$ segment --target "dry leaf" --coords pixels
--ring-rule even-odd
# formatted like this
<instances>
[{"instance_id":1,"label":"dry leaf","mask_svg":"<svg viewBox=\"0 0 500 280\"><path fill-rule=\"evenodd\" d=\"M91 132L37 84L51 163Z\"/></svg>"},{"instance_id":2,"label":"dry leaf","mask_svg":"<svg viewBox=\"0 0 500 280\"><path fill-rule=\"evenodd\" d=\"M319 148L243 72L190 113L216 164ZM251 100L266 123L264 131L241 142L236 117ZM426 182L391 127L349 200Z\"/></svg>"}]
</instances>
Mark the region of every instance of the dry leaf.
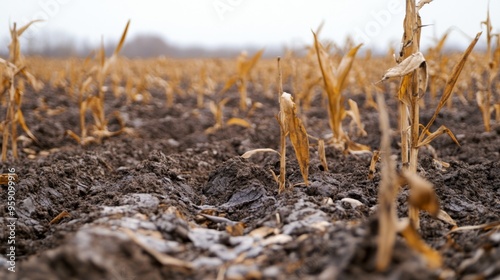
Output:
<instances>
[{"instance_id":1,"label":"dry leaf","mask_svg":"<svg viewBox=\"0 0 500 280\"><path fill-rule=\"evenodd\" d=\"M65 217L71 217L71 215L65 210L59 214L53 219L49 222L49 225L55 224L60 222L59 221Z\"/></svg>"},{"instance_id":2,"label":"dry leaf","mask_svg":"<svg viewBox=\"0 0 500 280\"><path fill-rule=\"evenodd\" d=\"M259 149L256 149L245 152L241 157L247 159L254 155L254 154L258 153L267 152L271 152L275 153L279 155L280 153L277 151L273 149L267 148L263 148Z\"/></svg>"},{"instance_id":3,"label":"dry leaf","mask_svg":"<svg viewBox=\"0 0 500 280\"><path fill-rule=\"evenodd\" d=\"M226 92L228 90L234 85L235 85L239 78L238 76L233 76L228 80L227 80L223 88L221 89L220 94L222 94Z\"/></svg>"},{"instance_id":4,"label":"dry leaf","mask_svg":"<svg viewBox=\"0 0 500 280\"><path fill-rule=\"evenodd\" d=\"M432 268L438 268L442 266L442 258L439 252L430 247L422 240L417 231L412 225L413 224L406 219L403 220L403 224L398 227L404 228L400 232L403 236L410 247L421 254L426 260L429 267Z\"/></svg>"},{"instance_id":5,"label":"dry leaf","mask_svg":"<svg viewBox=\"0 0 500 280\"><path fill-rule=\"evenodd\" d=\"M357 104L354 100L350 99L349 98L348 103L350 107L350 110L346 112L352 118L352 122L355 123L358 129L358 136L366 136L367 134L368 133L364 130L364 126L361 121L361 118Z\"/></svg>"},{"instance_id":6,"label":"dry leaf","mask_svg":"<svg viewBox=\"0 0 500 280\"><path fill-rule=\"evenodd\" d=\"M440 220L453 226L453 227L457 227L457 223L451 218L451 216L443 210L440 209L438 214L437 217Z\"/></svg>"},{"instance_id":7,"label":"dry leaf","mask_svg":"<svg viewBox=\"0 0 500 280\"><path fill-rule=\"evenodd\" d=\"M239 70L239 73L240 77L247 76L248 76L251 70L257 63L260 59L264 51L264 49L261 49L251 58L241 63L241 65L238 70Z\"/></svg>"},{"instance_id":8,"label":"dry leaf","mask_svg":"<svg viewBox=\"0 0 500 280\"><path fill-rule=\"evenodd\" d=\"M294 148L295 154L299 163L300 168L302 176L306 185L308 185L309 154L309 142L307 133L304 126L301 121L296 114L296 107L289 93L284 92L281 97L280 102L284 111L286 121L290 139Z\"/></svg>"},{"instance_id":9,"label":"dry leaf","mask_svg":"<svg viewBox=\"0 0 500 280\"><path fill-rule=\"evenodd\" d=\"M423 0L419 1L417 5L417 10L419 11L425 4L429 4L434 0Z\"/></svg>"},{"instance_id":10,"label":"dry leaf","mask_svg":"<svg viewBox=\"0 0 500 280\"><path fill-rule=\"evenodd\" d=\"M225 123L228 125L236 125L241 126L246 128L250 128L251 126L251 124L247 121L243 119L239 118L231 118Z\"/></svg>"},{"instance_id":11,"label":"dry leaf","mask_svg":"<svg viewBox=\"0 0 500 280\"><path fill-rule=\"evenodd\" d=\"M346 85L347 76L351 69L356 55L359 49L362 45L361 43L353 48L349 50L349 51L342 59L339 65L334 73L336 91L340 94L344 89Z\"/></svg>"},{"instance_id":12,"label":"dry leaf","mask_svg":"<svg viewBox=\"0 0 500 280\"><path fill-rule=\"evenodd\" d=\"M130 23L130 18L127 22L126 26L123 32L119 42L114 51L113 56L117 56L118 54L121 50L124 44L125 39L127 34Z\"/></svg>"},{"instance_id":13,"label":"dry leaf","mask_svg":"<svg viewBox=\"0 0 500 280\"><path fill-rule=\"evenodd\" d=\"M481 229L482 230L489 230L493 229L500 230L500 221L497 221L493 222L479 225L471 226L464 226L455 228L449 231L448 234L454 233L457 232L473 230Z\"/></svg>"},{"instance_id":14,"label":"dry leaf","mask_svg":"<svg viewBox=\"0 0 500 280\"><path fill-rule=\"evenodd\" d=\"M16 121L20 124L22 128L25 132L31 139L37 143L39 143L39 141L38 140L30 130L27 125L24 118L22 111L19 108L16 114Z\"/></svg>"},{"instance_id":15,"label":"dry leaf","mask_svg":"<svg viewBox=\"0 0 500 280\"><path fill-rule=\"evenodd\" d=\"M454 134L445 126L443 124L442 126L438 128L435 132L431 133L429 133L427 137L425 139L421 140L417 146L417 148L420 147L430 144L434 139L443 134L448 134L453 141L459 146L461 146L460 145Z\"/></svg>"},{"instance_id":16,"label":"dry leaf","mask_svg":"<svg viewBox=\"0 0 500 280\"><path fill-rule=\"evenodd\" d=\"M345 137L347 145L346 146L346 152L348 152L352 154L360 154L371 153L370 147L366 146L367 145L360 144L350 140L348 137Z\"/></svg>"},{"instance_id":17,"label":"dry leaf","mask_svg":"<svg viewBox=\"0 0 500 280\"><path fill-rule=\"evenodd\" d=\"M395 77L401 77L405 76L422 67L426 67L426 62L425 58L421 52L417 52L405 59L395 67L391 68L386 72L381 80L382 81Z\"/></svg>"},{"instance_id":18,"label":"dry leaf","mask_svg":"<svg viewBox=\"0 0 500 280\"><path fill-rule=\"evenodd\" d=\"M415 173L408 171L406 171L401 174L402 178L411 188L409 199L409 204L414 207L426 211L430 214L436 218L439 213L439 201L435 193L433 185L428 181L421 177Z\"/></svg>"},{"instance_id":19,"label":"dry leaf","mask_svg":"<svg viewBox=\"0 0 500 280\"><path fill-rule=\"evenodd\" d=\"M452 71L451 78L448 80L442 96L436 109L431 119L422 131L419 137L419 143L422 142L425 136L434 122L443 106L444 106L450 97L451 97L452 91L468 58L469 54L471 53L473 49L480 37L482 33L481 32L476 35L475 39L471 42L459 61L455 66Z\"/></svg>"}]
</instances>

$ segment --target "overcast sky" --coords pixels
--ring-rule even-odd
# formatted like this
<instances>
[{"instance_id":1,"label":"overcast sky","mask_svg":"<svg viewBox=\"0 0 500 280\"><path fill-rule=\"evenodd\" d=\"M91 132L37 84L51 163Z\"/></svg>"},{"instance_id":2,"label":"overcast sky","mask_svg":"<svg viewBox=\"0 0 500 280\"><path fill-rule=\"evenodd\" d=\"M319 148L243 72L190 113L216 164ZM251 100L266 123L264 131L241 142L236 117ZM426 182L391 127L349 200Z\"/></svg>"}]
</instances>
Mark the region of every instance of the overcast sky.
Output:
<instances>
[{"instance_id":1,"label":"overcast sky","mask_svg":"<svg viewBox=\"0 0 500 280\"><path fill-rule=\"evenodd\" d=\"M321 36L341 43L349 34L358 42L362 42L371 47L385 48L390 44L398 46L402 31L402 23L404 12L404 0L224 0L145 0L141 1L125 0L25 0L19 1L2 1L0 12L0 38L7 38L9 22L25 23L32 19L45 19L45 23L38 23L27 36L33 36L38 39L41 33L45 39L56 40L48 34L67 34L89 43L98 43L102 34L106 42L116 41L121 33L128 19L131 19L129 37L141 33L149 33L161 35L169 42L183 46L192 45L199 45L211 47L224 46L233 46L240 47L247 44L259 47L280 46L299 46L312 42L311 29L315 29L324 19L325 25ZM425 46L432 42L433 38L442 35L450 26L458 29L450 38L449 45L461 47L468 43L478 31L484 30L479 23L486 18L488 0L435 0L431 4L424 7L421 11L423 23L433 25L424 29L422 43ZM490 11L495 33L500 31L500 0L491 0Z\"/></svg>"}]
</instances>

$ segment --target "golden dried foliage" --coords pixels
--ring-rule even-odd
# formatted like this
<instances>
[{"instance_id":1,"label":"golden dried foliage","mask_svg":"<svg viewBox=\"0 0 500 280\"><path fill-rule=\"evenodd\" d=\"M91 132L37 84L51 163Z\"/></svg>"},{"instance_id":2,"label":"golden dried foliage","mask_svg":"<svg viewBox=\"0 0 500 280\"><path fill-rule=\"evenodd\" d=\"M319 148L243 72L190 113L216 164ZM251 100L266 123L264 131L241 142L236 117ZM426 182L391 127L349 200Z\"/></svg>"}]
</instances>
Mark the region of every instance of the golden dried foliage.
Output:
<instances>
[{"instance_id":1,"label":"golden dried foliage","mask_svg":"<svg viewBox=\"0 0 500 280\"><path fill-rule=\"evenodd\" d=\"M81 145L86 145L90 143L98 143L104 138L115 136L128 131L125 127L124 123L118 112L113 113L113 114L122 127L118 130L113 132L109 131L107 125L109 121L105 113L105 106L104 102L105 94L105 80L108 75L110 70L117 62L119 53L123 47L130 23L130 19L127 23L119 41L111 57L106 60L103 42L96 56L97 64L87 74L88 76L82 84L79 91L79 101L80 123L81 134L79 135L71 130L67 130L67 134ZM91 135L88 135L88 129L85 121L85 117L88 110L90 110L94 121L92 128ZM91 86L94 82L97 89L97 94L90 94Z\"/></svg>"},{"instance_id":2,"label":"golden dried foliage","mask_svg":"<svg viewBox=\"0 0 500 280\"><path fill-rule=\"evenodd\" d=\"M441 267L443 262L440 253L425 243L420 236L417 230L409 220L403 219L400 223L399 227L401 235L404 237L409 247L413 249L417 252L426 260L428 267L435 269Z\"/></svg>"},{"instance_id":3,"label":"golden dried foliage","mask_svg":"<svg viewBox=\"0 0 500 280\"><path fill-rule=\"evenodd\" d=\"M445 86L444 91L440 100L431 119L421 132L418 141L417 148L428 144L439 135L446 133L451 137L454 142L458 145L458 141L450 130L444 126L441 126L436 132L428 134L430 128L432 124L433 124L439 113L446 103L451 96L455 85L469 56L480 37L482 33L478 33L475 38L470 44L458 62L453 69L450 77L447 81Z\"/></svg>"},{"instance_id":4,"label":"golden dried foliage","mask_svg":"<svg viewBox=\"0 0 500 280\"><path fill-rule=\"evenodd\" d=\"M344 131L342 125L342 121L348 114L344 107L345 99L342 93L347 84L347 78L355 57L359 49L362 45L358 45L350 49L348 53L343 57L337 68L333 68L327 52L319 40L317 36L313 31L314 39L314 44L317 57L324 83L324 89L327 94L328 100L328 110L330 127L333 133L333 137L332 141L334 145L346 152L361 152L370 151L369 147L360 144L354 143ZM355 117L360 116L355 111L351 110L350 115ZM359 118L358 120L354 119L356 124L361 125ZM350 101L351 108L353 108L352 104L355 101ZM362 131L363 127L357 127ZM357 111L357 104L354 109Z\"/></svg>"},{"instance_id":5,"label":"golden dried foliage","mask_svg":"<svg viewBox=\"0 0 500 280\"><path fill-rule=\"evenodd\" d=\"M247 110L247 87L250 76L251 70L255 67L257 63L260 59L264 51L264 48L256 53L253 57L247 59L247 53L243 52L238 56L237 61L237 73L229 78L224 86L221 91L221 94L224 93L236 84L238 88L240 95L240 109L244 111Z\"/></svg>"},{"instance_id":6,"label":"golden dried foliage","mask_svg":"<svg viewBox=\"0 0 500 280\"><path fill-rule=\"evenodd\" d=\"M482 33L478 33L473 41L464 53L448 79L440 101L433 116L427 125L420 131L421 126L420 121L420 102L427 89L428 81L428 71L427 62L424 56L419 50L420 40L421 20L418 11L422 6L432 1L421 1L415 7L415 0L406 0L406 14L404 22L404 32L402 40L402 48L396 60L398 65L387 70L381 81L395 77L401 77L401 83L398 91L399 107L399 124L401 136L401 156L404 168L416 174L418 161L418 153L420 146L429 145L432 140L442 134L448 134L454 142L458 144L458 141L454 135L446 126L442 126L433 133L429 132L430 128L441 109L447 102L451 96L454 87L469 55ZM415 228L419 228L419 217L418 212L414 206L410 204L409 210L410 220ZM443 38L439 44L443 44L444 40ZM438 45L438 49L442 47Z\"/></svg>"},{"instance_id":7,"label":"golden dried foliage","mask_svg":"<svg viewBox=\"0 0 500 280\"><path fill-rule=\"evenodd\" d=\"M382 136L381 142L382 164L381 178L379 190L378 203L379 232L377 238L378 245L376 259L376 264L377 270L382 271L386 270L390 264L395 239L398 232L402 234L408 245L423 256L426 260L429 267L436 268L442 266L442 259L439 253L427 245L420 237L414 225L413 216L397 221L396 206L396 198L401 185L407 185L411 188L411 192L408 202L410 206L417 210L422 210L426 211L434 217L444 216L439 208L439 201L431 183L421 177L415 173L410 171L403 171L399 176L396 172L396 165L391 156L390 140L391 142L390 132L389 119L383 95L379 94L377 97L377 101L380 117L380 129Z\"/></svg>"},{"instance_id":8,"label":"golden dried foliage","mask_svg":"<svg viewBox=\"0 0 500 280\"><path fill-rule=\"evenodd\" d=\"M277 118L280 128L280 148L279 152L272 149L265 148L248 151L241 156L244 158L248 158L259 152L274 152L280 154L280 173L278 177L273 171L273 176L278 184L278 192L280 193L286 189L286 138L289 137L293 147L301 172L305 185L308 185L309 159L309 141L307 133L302 122L298 117L295 103L293 101L292 97L289 93L283 92L282 85L282 74L280 62L280 58L278 58L278 81L280 95L279 100L280 109Z\"/></svg>"},{"instance_id":9,"label":"golden dried foliage","mask_svg":"<svg viewBox=\"0 0 500 280\"><path fill-rule=\"evenodd\" d=\"M309 152L309 142L306 130L302 122L297 116L295 103L294 103L290 94L285 92L284 91L280 98L280 118L281 126L286 128L285 134L288 134L295 152L305 184L308 185ZM281 117L283 113L283 118Z\"/></svg>"},{"instance_id":10,"label":"golden dried foliage","mask_svg":"<svg viewBox=\"0 0 500 280\"><path fill-rule=\"evenodd\" d=\"M27 70L27 66L21 53L20 36L33 24L41 20L34 20L17 29L16 23L10 28L11 42L9 46L9 56L8 60L0 59L0 63L5 66L2 79L1 85L0 98L6 95L7 103L6 116L0 126L3 138L2 141L2 154L1 159L4 163L7 159L8 145L10 140L12 154L15 159L18 159L17 139L18 137L17 126L20 125L24 132L34 141L38 141L26 124L23 113L21 109L22 99L25 88L25 81L29 83L34 90L38 91L44 86L42 82L37 79Z\"/></svg>"}]
</instances>

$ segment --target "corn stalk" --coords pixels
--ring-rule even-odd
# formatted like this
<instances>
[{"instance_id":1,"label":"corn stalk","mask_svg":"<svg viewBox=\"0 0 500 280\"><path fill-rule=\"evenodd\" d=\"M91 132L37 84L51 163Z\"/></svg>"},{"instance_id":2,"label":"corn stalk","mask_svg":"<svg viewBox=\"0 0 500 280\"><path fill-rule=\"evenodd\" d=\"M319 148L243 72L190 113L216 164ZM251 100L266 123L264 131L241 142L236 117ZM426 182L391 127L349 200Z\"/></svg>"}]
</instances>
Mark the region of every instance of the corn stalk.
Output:
<instances>
[{"instance_id":1,"label":"corn stalk","mask_svg":"<svg viewBox=\"0 0 500 280\"><path fill-rule=\"evenodd\" d=\"M458 141L450 130L443 125L436 131L432 133L429 130L439 112L451 97L452 91L470 53L474 47L481 33L478 33L473 41L464 53L462 57L453 70L446 84L443 94L432 118L422 131L420 131L419 110L419 102L426 91L428 78L427 67L427 63L424 56L419 50L421 20L418 11L422 6L430 2L427 0L420 1L416 6L414 0L406 0L406 16L404 22L404 33L402 41L402 48L397 59L398 65L388 70L382 79L383 80L393 77L402 77L398 94L399 104L399 122L401 137L401 156L404 170L416 174L417 170L419 148L430 143L433 139L442 134L448 134L454 142L458 144ZM419 216L418 209L410 205L409 210L409 214L410 222L415 228L419 229Z\"/></svg>"},{"instance_id":2,"label":"corn stalk","mask_svg":"<svg viewBox=\"0 0 500 280\"><path fill-rule=\"evenodd\" d=\"M280 62L280 58L278 58L278 85L280 110L277 118L280 128L280 144L279 151L267 148L264 148L248 151L241 156L244 158L248 158L256 153L263 152L273 152L280 155L280 173L278 177L271 169L271 171L275 180L278 184L278 193L283 192L286 188L286 138L289 137L294 149L295 155L299 164L300 170L306 186L308 185L309 153L309 142L308 135L302 122L297 116L297 110L296 105L293 101L292 97L289 93L283 92L282 81L282 74Z\"/></svg>"},{"instance_id":3,"label":"corn stalk","mask_svg":"<svg viewBox=\"0 0 500 280\"><path fill-rule=\"evenodd\" d=\"M263 54L264 50L262 49L256 53L253 57L247 58L246 52L242 52L237 59L237 73L228 80L224 86L220 93L224 93L236 84L238 88L240 95L240 108L243 112L247 110L247 88L250 77L251 70L253 69Z\"/></svg>"},{"instance_id":4,"label":"corn stalk","mask_svg":"<svg viewBox=\"0 0 500 280\"><path fill-rule=\"evenodd\" d=\"M324 89L327 94L328 100L328 111L330 127L333 133L332 143L339 148L344 150L344 152L366 152L370 150L369 147L356 143L350 139L348 135L343 131L342 122L347 115L350 115L358 126L362 132L361 122L356 120L360 120L358 108L354 101L350 100L351 110L347 111L345 108L345 98L342 93L346 86L347 77L351 69L356 55L359 49L362 45L358 45L350 49L348 53L343 57L337 68L332 67L331 62L325 49L319 41L317 35L313 32L315 42L315 49L319 65L322 75L324 83Z\"/></svg>"},{"instance_id":5,"label":"corn stalk","mask_svg":"<svg viewBox=\"0 0 500 280\"><path fill-rule=\"evenodd\" d=\"M38 141L26 124L21 108L22 102L22 97L24 90L24 82L26 79L35 91L39 91L43 87L43 83L37 80L31 73L27 71L27 67L24 62L24 57L22 56L19 38L32 24L41 20L35 20L30 22L18 29L16 23L10 28L11 40L9 47L9 60L0 59L0 63L6 67L5 75L2 82L5 91L0 93L2 97L7 91L7 107L5 120L1 123L3 137L2 142L2 154L1 158L2 162L6 162L9 141L11 142L12 148L12 155L16 160L19 156L17 148L17 136L18 138L17 126L20 125L27 135L36 142Z\"/></svg>"},{"instance_id":6,"label":"corn stalk","mask_svg":"<svg viewBox=\"0 0 500 280\"><path fill-rule=\"evenodd\" d=\"M491 114L493 109L496 109L496 121L500 120L499 111L499 103L492 106L493 100L492 90L493 86L493 81L497 75L500 68L498 59L500 59L500 50L498 34L492 34L493 28L491 22L490 13L488 8L486 21L482 22L486 29L487 48L486 53L488 65L487 65L486 76L482 85L479 86L480 90L476 93L476 99L481 112L486 133L487 132L491 131ZM492 43L494 36L497 36L497 42L496 51L492 47Z\"/></svg>"},{"instance_id":7,"label":"corn stalk","mask_svg":"<svg viewBox=\"0 0 500 280\"><path fill-rule=\"evenodd\" d=\"M111 67L116 63L119 53L123 46L128 30L130 23L130 19L126 25L119 42L112 55L109 59L106 59L103 42L97 54L98 65L90 70L87 78L82 84L79 91L79 100L80 120L81 134L79 135L70 130L66 133L80 144L83 145L94 142L100 142L103 138L115 136L125 131L124 123L118 113L114 114L121 127L118 131L110 132L107 127L108 121L104 110L105 90L104 84ZM94 123L92 135L88 135L87 128L85 121L85 117L87 110L91 111L93 117ZM93 95L87 95L90 85L94 80L97 88L97 94Z\"/></svg>"}]
</instances>

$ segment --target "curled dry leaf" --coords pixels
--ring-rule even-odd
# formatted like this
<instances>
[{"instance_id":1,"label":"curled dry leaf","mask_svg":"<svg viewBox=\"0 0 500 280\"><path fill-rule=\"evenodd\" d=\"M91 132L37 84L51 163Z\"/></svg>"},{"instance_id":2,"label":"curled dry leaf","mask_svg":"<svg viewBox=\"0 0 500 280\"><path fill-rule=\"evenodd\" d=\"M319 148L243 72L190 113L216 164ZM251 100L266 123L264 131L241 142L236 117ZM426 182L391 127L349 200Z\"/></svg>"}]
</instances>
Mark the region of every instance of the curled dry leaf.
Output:
<instances>
[{"instance_id":1,"label":"curled dry leaf","mask_svg":"<svg viewBox=\"0 0 500 280\"><path fill-rule=\"evenodd\" d=\"M417 5L417 10L419 11L425 4L429 4L434 0L423 0L419 1Z\"/></svg>"},{"instance_id":2,"label":"curled dry leaf","mask_svg":"<svg viewBox=\"0 0 500 280\"><path fill-rule=\"evenodd\" d=\"M419 143L423 142L424 138L429 130L431 126L434 122L443 106L447 103L448 99L450 98L454 87L464 67L465 63L480 37L482 33L480 31L476 36L470 44L458 62L453 68L452 73L450 77L447 81L443 94L435 111L433 115L428 123L422 131L419 137Z\"/></svg>"},{"instance_id":3,"label":"curled dry leaf","mask_svg":"<svg viewBox=\"0 0 500 280\"><path fill-rule=\"evenodd\" d=\"M409 185L411 189L409 200L409 204L414 207L420 210L424 210L436 218L439 213L439 201L435 192L432 184L428 181L421 177L417 174L409 171L406 171L401 174L403 181Z\"/></svg>"},{"instance_id":4,"label":"curled dry leaf","mask_svg":"<svg viewBox=\"0 0 500 280\"><path fill-rule=\"evenodd\" d=\"M225 123L230 126L230 125L234 125L241 126L247 128L251 127L251 124L247 121L243 119L239 118L231 118Z\"/></svg>"},{"instance_id":5,"label":"curled dry leaf","mask_svg":"<svg viewBox=\"0 0 500 280\"><path fill-rule=\"evenodd\" d=\"M381 80L382 81L386 80L390 78L406 76L419 68L423 67L427 70L425 58L421 52L417 52L405 59L400 63L396 66L389 69L384 75Z\"/></svg>"},{"instance_id":6,"label":"curled dry leaf","mask_svg":"<svg viewBox=\"0 0 500 280\"><path fill-rule=\"evenodd\" d=\"M353 141L346 137L346 141L347 145L346 146L345 153L358 154L359 154L371 153L370 147L367 146Z\"/></svg>"},{"instance_id":7,"label":"curled dry leaf","mask_svg":"<svg viewBox=\"0 0 500 280\"><path fill-rule=\"evenodd\" d=\"M27 125L25 121L24 116L21 110L18 110L15 117L16 121L20 124L22 128L25 132L31 139L37 143L39 143L39 141L38 140L30 130Z\"/></svg>"},{"instance_id":8,"label":"curled dry leaf","mask_svg":"<svg viewBox=\"0 0 500 280\"><path fill-rule=\"evenodd\" d=\"M454 221L448 213L441 209L440 209L438 214L437 217L440 220L453 226L454 228L458 226L457 225L456 221Z\"/></svg>"},{"instance_id":9,"label":"curled dry leaf","mask_svg":"<svg viewBox=\"0 0 500 280\"><path fill-rule=\"evenodd\" d=\"M427 263L430 268L438 268L442 266L442 258L439 252L435 250L429 246L422 240L417 231L411 222L410 223L408 219L404 219L399 223L398 227L402 236L404 237L408 245L413 249L421 254L425 259Z\"/></svg>"},{"instance_id":10,"label":"curled dry leaf","mask_svg":"<svg viewBox=\"0 0 500 280\"><path fill-rule=\"evenodd\" d=\"M351 69L354 62L354 60L358 51L361 47L364 44L360 44L350 49L348 53L344 55L339 65L334 73L336 91L340 93L343 91L346 85L347 77Z\"/></svg>"}]
</instances>

